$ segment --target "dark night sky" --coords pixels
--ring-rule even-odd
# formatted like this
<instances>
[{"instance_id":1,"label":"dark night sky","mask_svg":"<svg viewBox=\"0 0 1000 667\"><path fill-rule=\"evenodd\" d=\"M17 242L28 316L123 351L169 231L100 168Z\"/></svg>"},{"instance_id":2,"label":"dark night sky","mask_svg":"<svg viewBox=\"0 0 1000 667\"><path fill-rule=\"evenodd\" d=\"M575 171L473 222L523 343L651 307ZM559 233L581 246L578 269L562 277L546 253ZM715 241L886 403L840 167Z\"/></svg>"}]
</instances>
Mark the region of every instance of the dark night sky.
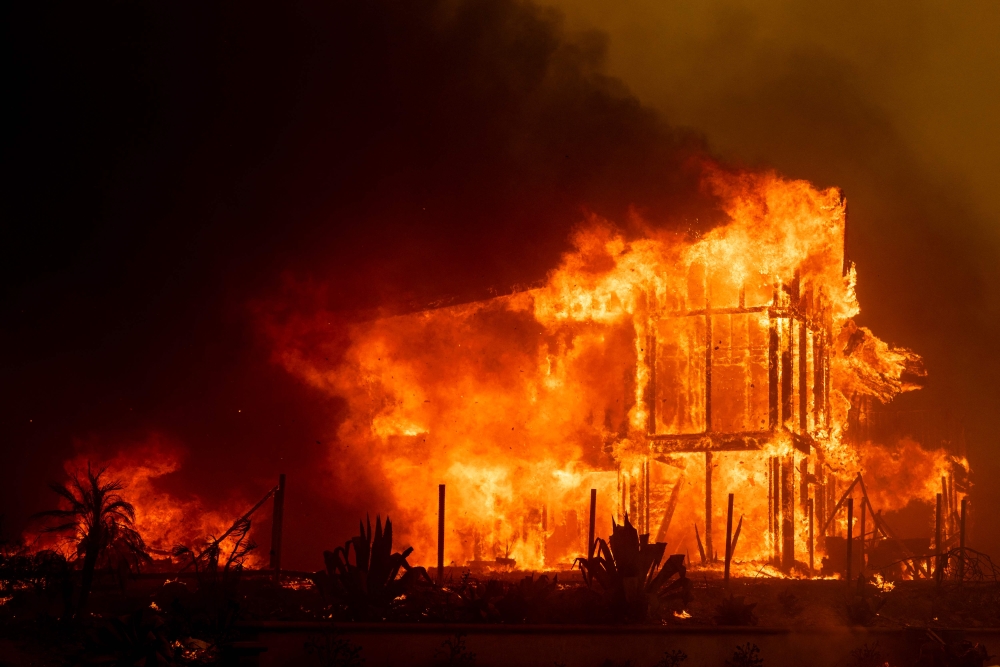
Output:
<instances>
[{"instance_id":1,"label":"dark night sky","mask_svg":"<svg viewBox=\"0 0 1000 667\"><path fill-rule=\"evenodd\" d=\"M339 507L314 471L339 410L271 363L271 349L254 320L255 304L280 300L289 281L327 284L328 308L344 317L383 304L425 303L442 297L471 298L540 279L554 265L584 208L623 221L631 204L663 224L687 225L709 216L682 161L704 150L747 164L772 164L788 175L844 187L851 203L850 255L859 263L863 320L885 338L926 354L933 384L914 403L940 401L967 413L971 457L983 480L1000 473L997 453L1000 358L994 347L998 329L995 216L950 169L929 170L902 125L847 64L819 48L783 48L779 39L737 40L705 77L705 55L728 43L710 26L684 32L672 16L669 49L648 35L649 55L640 57L627 18L587 13L588 5L568 6L569 22L532 5L496 0L379 2L205 3L168 7L131 3L28 3L3 10L9 108L4 128L4 222L0 322L2 376L0 502L8 533L48 502L44 482L58 477L77 440L108 451L158 431L183 444L190 454L182 473L162 479L165 489L215 499L266 487L279 467L291 478L288 548L292 566L313 566L320 549L340 539L361 508ZM978 507L1000 507L997 489L982 483L973 497ZM980 510L979 541L1000 528ZM610 38L578 26L609 28Z\"/></svg>"}]
</instances>

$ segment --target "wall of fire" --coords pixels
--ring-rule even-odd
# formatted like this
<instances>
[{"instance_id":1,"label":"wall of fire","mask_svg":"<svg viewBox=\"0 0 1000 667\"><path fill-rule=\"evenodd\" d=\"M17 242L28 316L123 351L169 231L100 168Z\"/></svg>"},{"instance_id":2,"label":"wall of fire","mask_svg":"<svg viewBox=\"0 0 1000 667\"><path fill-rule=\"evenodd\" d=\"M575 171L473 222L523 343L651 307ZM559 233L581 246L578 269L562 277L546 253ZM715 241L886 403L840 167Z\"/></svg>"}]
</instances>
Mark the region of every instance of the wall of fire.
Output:
<instances>
[{"instance_id":1,"label":"wall of fire","mask_svg":"<svg viewBox=\"0 0 1000 667\"><path fill-rule=\"evenodd\" d=\"M642 448L619 457L619 518L625 513L656 541L687 542L694 531L707 560L711 560L724 540L726 493L735 492L737 510L749 521L740 537L742 556L770 560L786 569L809 562L807 513L812 504L817 539L835 500L835 481L822 473L823 450L830 434L830 345L833 338L830 310L821 292L797 275L788 285L761 275L737 285L708 276L693 267L685 295L649 317L644 359L647 381L645 392L647 426ZM673 524L679 507L699 496L703 502L700 520L694 526Z\"/></svg>"}]
</instances>

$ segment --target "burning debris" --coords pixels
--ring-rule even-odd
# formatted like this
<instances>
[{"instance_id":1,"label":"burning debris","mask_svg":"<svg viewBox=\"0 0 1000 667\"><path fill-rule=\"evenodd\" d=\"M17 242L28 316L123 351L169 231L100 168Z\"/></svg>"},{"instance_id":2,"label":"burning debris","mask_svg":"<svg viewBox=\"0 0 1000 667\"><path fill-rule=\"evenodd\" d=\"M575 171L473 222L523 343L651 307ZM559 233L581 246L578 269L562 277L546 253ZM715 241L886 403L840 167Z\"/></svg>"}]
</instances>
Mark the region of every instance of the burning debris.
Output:
<instances>
[{"instance_id":1,"label":"burning debris","mask_svg":"<svg viewBox=\"0 0 1000 667\"><path fill-rule=\"evenodd\" d=\"M863 505L877 531L890 533L880 513L900 509L912 499L931 499L940 480L946 478L947 537L955 536L953 515L967 489L963 453L904 441L871 441L858 425L899 393L919 388L925 373L916 353L888 345L857 323L856 272L845 255L846 203L842 194L771 174L731 173L708 165L703 184L721 201L729 222L699 236L668 233L643 224L643 233L626 236L604 221L593 218L574 235L574 248L541 286L484 301L355 323L350 329L348 346L324 338L302 319L287 326L278 355L287 368L321 390L346 398L350 413L339 429L335 462L344 463L357 451L387 480L393 505L411 530L403 536L422 554L433 554L434 515L429 494L441 480L452 486L447 561L460 564L512 559L525 569L565 567L587 549L584 522L588 489L598 489L601 516L631 517L638 529L680 553L701 552L710 568L716 563L726 516L720 499L733 492L743 521L739 563L770 563L786 572L814 573L830 539L845 532L842 495L859 473L870 471L878 477L877 500Z\"/></svg>"}]
</instances>

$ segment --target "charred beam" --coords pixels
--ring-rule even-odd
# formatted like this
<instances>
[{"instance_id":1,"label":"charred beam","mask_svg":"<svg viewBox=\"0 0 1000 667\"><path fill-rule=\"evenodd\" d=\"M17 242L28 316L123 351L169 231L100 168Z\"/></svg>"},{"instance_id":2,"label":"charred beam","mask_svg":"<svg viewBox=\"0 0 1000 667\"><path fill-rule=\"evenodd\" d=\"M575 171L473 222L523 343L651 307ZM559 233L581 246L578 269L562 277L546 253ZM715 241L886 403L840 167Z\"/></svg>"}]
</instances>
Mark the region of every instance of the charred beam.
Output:
<instances>
[{"instance_id":1,"label":"charred beam","mask_svg":"<svg viewBox=\"0 0 1000 667\"><path fill-rule=\"evenodd\" d=\"M771 319L769 323L768 375L769 379L768 395L769 405L769 428L773 430L779 427L780 419L779 382L780 378L779 367L779 338L777 320Z\"/></svg>"},{"instance_id":2,"label":"charred beam","mask_svg":"<svg viewBox=\"0 0 1000 667\"><path fill-rule=\"evenodd\" d=\"M799 408L799 428L801 433L806 433L808 430L808 384L807 369L808 349L807 330L805 325L801 323L798 326L799 331L798 349Z\"/></svg>"},{"instance_id":3,"label":"charred beam","mask_svg":"<svg viewBox=\"0 0 1000 667\"><path fill-rule=\"evenodd\" d=\"M685 477L682 474L674 485L668 503L667 509L665 513L655 540L657 542L665 542L669 528L679 500L679 492Z\"/></svg>"},{"instance_id":4,"label":"charred beam","mask_svg":"<svg viewBox=\"0 0 1000 667\"><path fill-rule=\"evenodd\" d=\"M705 455L706 468L705 485L705 547L710 561L714 558L714 553L712 547L712 485L713 463L713 455L711 451L707 451Z\"/></svg>"},{"instance_id":5,"label":"charred beam","mask_svg":"<svg viewBox=\"0 0 1000 667\"><path fill-rule=\"evenodd\" d=\"M787 572L791 570L794 563L794 504L794 466L793 457L789 456L781 463L781 509L782 515L781 519L782 537L782 569Z\"/></svg>"}]
</instances>

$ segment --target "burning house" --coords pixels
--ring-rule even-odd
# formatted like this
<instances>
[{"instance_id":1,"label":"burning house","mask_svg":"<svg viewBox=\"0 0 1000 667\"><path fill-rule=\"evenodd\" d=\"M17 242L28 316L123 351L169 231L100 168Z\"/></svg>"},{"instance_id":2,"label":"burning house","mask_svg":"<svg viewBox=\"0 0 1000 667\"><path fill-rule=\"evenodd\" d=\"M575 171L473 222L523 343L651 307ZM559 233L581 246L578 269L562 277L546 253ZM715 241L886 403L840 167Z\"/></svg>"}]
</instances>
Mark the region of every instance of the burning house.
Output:
<instances>
[{"instance_id":1,"label":"burning house","mask_svg":"<svg viewBox=\"0 0 1000 667\"><path fill-rule=\"evenodd\" d=\"M590 489L598 489L598 535L625 515L653 540L667 542L669 551L712 561L724 539L727 494L732 493L744 526L736 560L804 571L823 554L825 536L843 534L842 498L865 487L853 484L860 474L877 470L879 490L872 511L898 510L913 499L930 499L955 466L954 453L909 442L888 447L847 434L862 406L887 404L898 394L918 387L925 372L916 353L890 346L856 323L855 269L844 255L846 204L841 192L767 174L708 172L705 184L722 202L729 221L701 235L646 229L627 237L606 222L592 218L575 234L574 247L543 285L490 300L371 320L353 325L348 345L312 336L316 324L297 321L279 353L284 366L318 388L346 399L348 409L331 459L336 467L374 466L418 560L432 561L437 483L449 484L447 561L460 565L513 560L525 568L566 567L586 549Z\"/></svg>"}]
</instances>

